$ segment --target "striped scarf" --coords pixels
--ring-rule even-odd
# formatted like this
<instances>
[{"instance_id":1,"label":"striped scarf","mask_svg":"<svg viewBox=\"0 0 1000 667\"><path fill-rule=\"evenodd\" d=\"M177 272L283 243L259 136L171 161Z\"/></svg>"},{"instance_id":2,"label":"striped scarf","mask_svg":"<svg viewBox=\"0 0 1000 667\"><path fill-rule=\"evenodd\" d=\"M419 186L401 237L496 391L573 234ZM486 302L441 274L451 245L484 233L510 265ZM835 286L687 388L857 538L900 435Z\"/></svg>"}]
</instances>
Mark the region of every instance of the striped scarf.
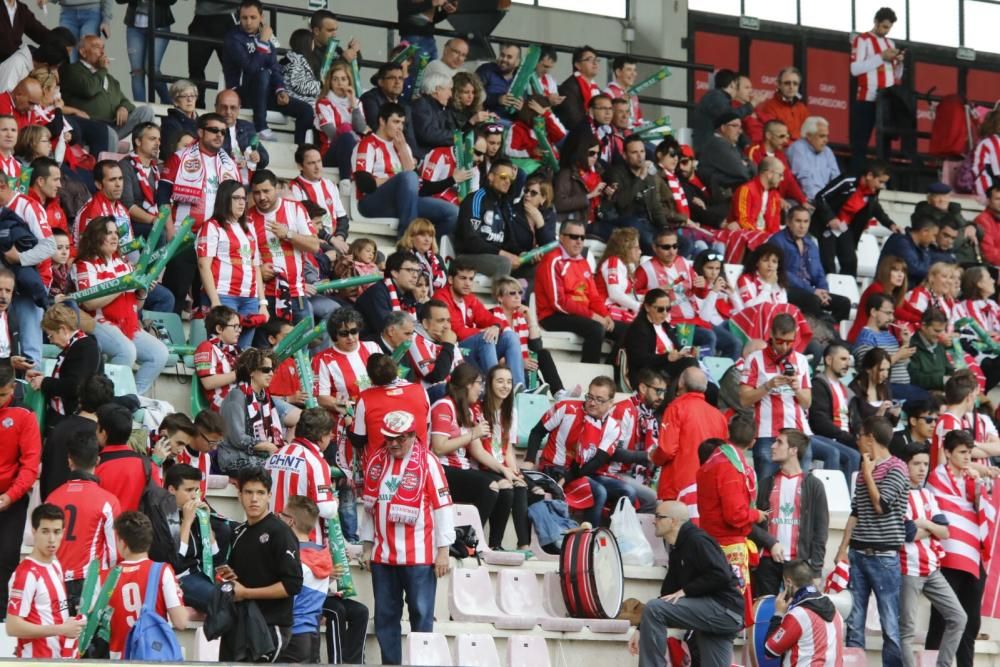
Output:
<instances>
[{"instance_id":1,"label":"striped scarf","mask_svg":"<svg viewBox=\"0 0 1000 667\"><path fill-rule=\"evenodd\" d=\"M65 347L59 353L55 361L51 377L54 379L60 379L61 367L65 361L67 354L75 343L88 335L81 330L76 330L70 336ZM54 396L50 401L50 405L54 411L60 415L65 415L65 404L60 396Z\"/></svg>"},{"instance_id":2,"label":"striped scarf","mask_svg":"<svg viewBox=\"0 0 1000 667\"><path fill-rule=\"evenodd\" d=\"M433 250L429 250L425 253L416 253L422 264L429 279L429 283L432 291L439 289L447 283L447 277L443 265L436 254Z\"/></svg>"},{"instance_id":3,"label":"striped scarf","mask_svg":"<svg viewBox=\"0 0 1000 667\"><path fill-rule=\"evenodd\" d=\"M246 400L247 422L247 432L259 441L269 441L280 448L284 443L280 421L275 411L271 411L273 407L271 396L268 390L264 389L259 395L255 392L249 382L242 382L237 385L244 395Z\"/></svg>"},{"instance_id":4,"label":"striped scarf","mask_svg":"<svg viewBox=\"0 0 1000 667\"><path fill-rule=\"evenodd\" d=\"M939 464L930 474L926 483L933 493L940 509L948 519L950 527L949 537L944 540L945 555L941 566L966 571L978 578L979 574L979 564L988 569L990 557L989 548L996 520L994 507L986 490L982 488L978 508L975 499L975 487L978 481L965 475L961 481L957 480L946 464Z\"/></svg>"},{"instance_id":5,"label":"striped scarf","mask_svg":"<svg viewBox=\"0 0 1000 667\"><path fill-rule=\"evenodd\" d=\"M155 198L155 192L158 186L159 178L159 169L155 160L152 159L149 166L144 166L139 156L135 152L131 152L129 157L135 169L141 192L143 196L142 208L152 214L157 214L157 208Z\"/></svg>"},{"instance_id":6,"label":"striped scarf","mask_svg":"<svg viewBox=\"0 0 1000 667\"><path fill-rule=\"evenodd\" d=\"M393 311L404 311L416 317L416 307L412 303L403 304L399 298L394 281L387 277L383 282L385 283L390 297L391 307Z\"/></svg>"},{"instance_id":7,"label":"striped scarf","mask_svg":"<svg viewBox=\"0 0 1000 667\"><path fill-rule=\"evenodd\" d=\"M690 209L689 204L682 186L675 174L664 169L662 174L670 189L674 200L676 212L690 218Z\"/></svg>"},{"instance_id":8,"label":"striped scarf","mask_svg":"<svg viewBox=\"0 0 1000 667\"><path fill-rule=\"evenodd\" d=\"M507 322L510 327L518 336L520 343L523 357L527 359L529 351L528 343L529 341L529 326L526 317L522 311L515 311L513 318L508 317L501 306L495 306L489 311L495 316Z\"/></svg>"}]
</instances>

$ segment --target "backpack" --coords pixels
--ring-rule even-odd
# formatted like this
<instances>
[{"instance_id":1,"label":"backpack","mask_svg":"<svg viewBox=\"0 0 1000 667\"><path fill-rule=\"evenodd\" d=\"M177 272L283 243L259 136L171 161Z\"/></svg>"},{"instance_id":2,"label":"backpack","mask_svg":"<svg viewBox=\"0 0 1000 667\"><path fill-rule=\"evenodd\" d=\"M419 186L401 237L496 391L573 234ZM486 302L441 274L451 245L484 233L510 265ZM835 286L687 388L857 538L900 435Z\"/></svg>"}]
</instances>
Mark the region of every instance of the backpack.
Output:
<instances>
[{"instance_id":1,"label":"backpack","mask_svg":"<svg viewBox=\"0 0 1000 667\"><path fill-rule=\"evenodd\" d=\"M183 655L175 634L168 621L156 612L156 603L159 593L159 585L164 564L159 562L152 562L144 595L144 601L138 617L126 639L124 655L125 660L162 661L176 662L183 660Z\"/></svg>"}]
</instances>

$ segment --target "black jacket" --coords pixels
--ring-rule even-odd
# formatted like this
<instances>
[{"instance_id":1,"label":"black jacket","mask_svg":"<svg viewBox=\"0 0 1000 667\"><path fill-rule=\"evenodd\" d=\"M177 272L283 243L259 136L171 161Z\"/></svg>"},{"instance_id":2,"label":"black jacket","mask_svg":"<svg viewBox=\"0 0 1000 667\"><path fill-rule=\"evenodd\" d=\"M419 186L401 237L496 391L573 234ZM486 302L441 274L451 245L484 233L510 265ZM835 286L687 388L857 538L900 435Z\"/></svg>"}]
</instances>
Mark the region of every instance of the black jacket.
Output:
<instances>
[{"instance_id":1,"label":"black jacket","mask_svg":"<svg viewBox=\"0 0 1000 667\"><path fill-rule=\"evenodd\" d=\"M555 107L554 111L565 128L575 128L586 119L587 110L583 100L582 92L574 74L572 74L558 86L558 94L565 98L561 104Z\"/></svg>"},{"instance_id":2,"label":"black jacket","mask_svg":"<svg viewBox=\"0 0 1000 667\"><path fill-rule=\"evenodd\" d=\"M174 152L178 140L184 134L191 134L197 141L197 116L192 119L175 107L167 109L167 113L161 124L161 138L160 159L166 161Z\"/></svg>"},{"instance_id":3,"label":"black jacket","mask_svg":"<svg viewBox=\"0 0 1000 667\"><path fill-rule=\"evenodd\" d=\"M15 247L20 253L34 248L38 244L39 240L26 222L11 209L4 207L0 209L0 254ZM14 273L16 286L15 293L24 296L30 297L39 308L48 308L48 291L41 278L37 266L24 266L20 264L10 264L4 259L0 258L0 262Z\"/></svg>"},{"instance_id":4,"label":"black jacket","mask_svg":"<svg viewBox=\"0 0 1000 667\"><path fill-rule=\"evenodd\" d=\"M358 297L355 307L363 316L367 326L365 330L365 334L373 337L381 334L385 320L392 311L392 304L388 289L382 281L373 284ZM417 307L412 295L397 287L397 294L403 306Z\"/></svg>"},{"instance_id":5,"label":"black jacket","mask_svg":"<svg viewBox=\"0 0 1000 667\"><path fill-rule=\"evenodd\" d=\"M726 189L737 187L753 178L756 173L756 168L751 160L744 155L737 146L717 134L713 134L706 141L699 155L697 171L698 176L714 195Z\"/></svg>"},{"instance_id":6,"label":"black jacket","mask_svg":"<svg viewBox=\"0 0 1000 667\"><path fill-rule=\"evenodd\" d=\"M238 146L241 151L246 151L256 133L252 122L244 119L237 119L235 127ZM257 170L266 169L269 164L269 155L264 144L260 141L255 151L259 154L260 160L256 167ZM232 149L232 140L229 131L227 130L224 141L223 148L230 156L236 155Z\"/></svg>"},{"instance_id":7,"label":"black jacket","mask_svg":"<svg viewBox=\"0 0 1000 667\"><path fill-rule=\"evenodd\" d=\"M697 365L697 361L689 357L682 357L675 361L670 361L667 354L656 354L656 334L652 325L646 317L644 311L640 310L639 314L625 332L623 345L627 354L629 378L633 386L637 386L637 376L641 369L650 368L664 373L674 379L686 368ZM665 323L661 325L675 345L679 349L675 336L669 325Z\"/></svg>"},{"instance_id":8,"label":"black jacket","mask_svg":"<svg viewBox=\"0 0 1000 667\"><path fill-rule=\"evenodd\" d=\"M497 254L499 250L506 247L510 228L514 223L514 208L508 197L503 196L486 186L465 199L460 206L455 236L455 249L458 254Z\"/></svg>"},{"instance_id":9,"label":"black jacket","mask_svg":"<svg viewBox=\"0 0 1000 667\"><path fill-rule=\"evenodd\" d=\"M179 554L180 544L172 537L168 519L177 509L176 499L169 491L152 484L144 493L140 508L150 519L153 527L153 541L149 552L150 558L156 561L169 563L177 574L192 570L201 572L202 545L200 526L196 520L192 524L185 554ZM203 573L210 577L214 577L214 573Z\"/></svg>"},{"instance_id":10,"label":"black jacket","mask_svg":"<svg viewBox=\"0 0 1000 667\"><path fill-rule=\"evenodd\" d=\"M810 427L818 435L832 439L855 448L857 444L855 436L848 431L849 424L846 424L844 429L837 428L833 421L832 393L826 377L822 374L817 374L813 379L812 401L808 414ZM848 405L853 392L847 389L847 397ZM847 404L843 407L847 409Z\"/></svg>"},{"instance_id":11,"label":"black jacket","mask_svg":"<svg viewBox=\"0 0 1000 667\"><path fill-rule=\"evenodd\" d=\"M796 546L797 559L806 561L811 568L815 577L820 577L824 563L829 526L829 512L823 484L819 479L808 473L804 476L801 489L799 534ZM751 528L750 538L760 547L770 549L777 541L762 524L754 524ZM772 476L762 482L758 491L757 508L763 511L779 508L770 508L770 497L776 477Z\"/></svg>"},{"instance_id":12,"label":"black jacket","mask_svg":"<svg viewBox=\"0 0 1000 667\"><path fill-rule=\"evenodd\" d=\"M170 6L176 3L176 0L158 0L155 5L153 25L157 28L166 28L173 24L174 18ZM127 7L124 19L124 25L131 27L135 27L135 18L138 6L143 4L148 10L149 3L138 0L116 0L117 4L127 4Z\"/></svg>"},{"instance_id":13,"label":"black jacket","mask_svg":"<svg viewBox=\"0 0 1000 667\"><path fill-rule=\"evenodd\" d=\"M385 94L376 86L363 93L359 98L365 122L372 131L378 129L378 114L381 108L388 100ZM409 102L401 97L397 102L402 106L406 114L406 121L404 127L404 134L408 145L416 156L418 146L414 130L413 111Z\"/></svg>"},{"instance_id":14,"label":"black jacket","mask_svg":"<svg viewBox=\"0 0 1000 667\"><path fill-rule=\"evenodd\" d=\"M630 169L623 165L617 165L610 168L605 177L605 181L610 184L617 183L618 187L610 202L620 217L635 216L645 219L656 228L661 228L667 226L667 220L661 205L657 187L657 176L645 174L641 177L634 174Z\"/></svg>"},{"instance_id":15,"label":"black jacket","mask_svg":"<svg viewBox=\"0 0 1000 667\"><path fill-rule=\"evenodd\" d=\"M87 335L65 350L60 351L59 356L64 359L60 368L60 378L46 377L42 379L41 390L46 398L60 397L64 405L64 413L68 415L76 412L78 404L78 391L83 381L100 371L103 365L100 349L95 336Z\"/></svg>"},{"instance_id":16,"label":"black jacket","mask_svg":"<svg viewBox=\"0 0 1000 667\"><path fill-rule=\"evenodd\" d=\"M458 128L453 115L447 107L443 106L430 95L423 95L413 104L411 117L414 124L414 133L417 143L417 150L414 157L420 159L434 148L453 145L454 139L454 133Z\"/></svg>"},{"instance_id":17,"label":"black jacket","mask_svg":"<svg viewBox=\"0 0 1000 667\"><path fill-rule=\"evenodd\" d=\"M744 601L737 579L718 542L704 531L690 522L686 522L680 529L676 542L670 550L667 574L661 586L661 596L683 590L686 597L710 597L715 599L718 603L742 616L744 612Z\"/></svg>"},{"instance_id":18,"label":"black jacket","mask_svg":"<svg viewBox=\"0 0 1000 667\"><path fill-rule=\"evenodd\" d=\"M832 621L837 613L835 606L829 597L816 591L806 593L805 597L794 605L804 608L820 617L823 621L828 622ZM774 615L771 619L768 626L766 638L769 640L773 634L777 631L781 624L783 616ZM781 656L773 654L765 648L765 651L770 658L781 659Z\"/></svg>"},{"instance_id":19,"label":"black jacket","mask_svg":"<svg viewBox=\"0 0 1000 667\"><path fill-rule=\"evenodd\" d=\"M849 198L858 189L858 178L853 176L840 176L829 183L814 197L815 210L812 218L811 233L818 238L821 238L830 221L835 218ZM875 218L885 227L891 229L895 224L882 208L878 199L880 193L876 192L868 198L865 206L857 213L849 224L850 231L858 238L867 226L870 219Z\"/></svg>"}]
</instances>

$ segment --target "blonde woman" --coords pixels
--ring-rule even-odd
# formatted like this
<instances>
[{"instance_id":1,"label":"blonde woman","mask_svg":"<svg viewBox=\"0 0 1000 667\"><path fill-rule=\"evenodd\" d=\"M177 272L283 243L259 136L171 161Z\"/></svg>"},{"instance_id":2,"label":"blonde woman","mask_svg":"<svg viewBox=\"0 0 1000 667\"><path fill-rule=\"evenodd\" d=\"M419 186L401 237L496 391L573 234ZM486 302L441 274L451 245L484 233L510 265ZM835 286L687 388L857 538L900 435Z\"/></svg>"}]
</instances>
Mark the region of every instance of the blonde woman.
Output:
<instances>
[{"instance_id":1,"label":"blonde woman","mask_svg":"<svg viewBox=\"0 0 1000 667\"><path fill-rule=\"evenodd\" d=\"M445 286L447 279L445 264L439 253L438 245L435 237L436 231L434 225L427 218L416 218L408 227L397 243L397 250L413 252L419 259L423 273L428 276L431 293Z\"/></svg>"}]
</instances>

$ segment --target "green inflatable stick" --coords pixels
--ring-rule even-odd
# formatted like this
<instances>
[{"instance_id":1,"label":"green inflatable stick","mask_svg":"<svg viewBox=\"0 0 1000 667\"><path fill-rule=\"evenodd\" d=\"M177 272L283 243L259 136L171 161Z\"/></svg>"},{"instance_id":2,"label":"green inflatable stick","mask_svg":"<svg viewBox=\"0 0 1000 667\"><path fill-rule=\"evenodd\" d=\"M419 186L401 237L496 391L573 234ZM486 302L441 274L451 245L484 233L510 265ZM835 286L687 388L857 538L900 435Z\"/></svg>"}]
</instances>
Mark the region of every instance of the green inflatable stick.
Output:
<instances>
[{"instance_id":1,"label":"green inflatable stick","mask_svg":"<svg viewBox=\"0 0 1000 667\"><path fill-rule=\"evenodd\" d=\"M655 129L669 126L670 122L670 115L664 115L657 119L646 123L633 130L633 133L640 134L651 131Z\"/></svg>"},{"instance_id":2,"label":"green inflatable stick","mask_svg":"<svg viewBox=\"0 0 1000 667\"><path fill-rule=\"evenodd\" d=\"M314 393L314 377L309 360L308 355L304 349L300 348L293 355L298 373L301 391L306 395L305 407L310 408L317 407L318 403Z\"/></svg>"},{"instance_id":3,"label":"green inflatable stick","mask_svg":"<svg viewBox=\"0 0 1000 667\"><path fill-rule=\"evenodd\" d=\"M325 82L327 74L332 64L337 58L337 49L339 45L339 40L335 38L331 38L326 49L323 62L321 66L319 80L321 84Z\"/></svg>"},{"instance_id":4,"label":"green inflatable stick","mask_svg":"<svg viewBox=\"0 0 1000 667\"><path fill-rule=\"evenodd\" d=\"M66 300L72 300L80 303L127 291L138 289L143 287L136 274L133 272L99 284L86 289L77 291L66 296Z\"/></svg>"},{"instance_id":5,"label":"green inflatable stick","mask_svg":"<svg viewBox=\"0 0 1000 667\"><path fill-rule=\"evenodd\" d=\"M453 148L455 156L457 168L467 171L473 169L473 152L472 143L474 139L471 132L466 134L455 131L453 138ZM460 200L464 200L469 195L471 186L471 179L468 179L458 184L458 192Z\"/></svg>"},{"instance_id":6,"label":"green inflatable stick","mask_svg":"<svg viewBox=\"0 0 1000 667\"><path fill-rule=\"evenodd\" d=\"M311 316L300 320L290 332L273 348L272 352L278 360L280 362L294 354L298 340L316 325Z\"/></svg>"},{"instance_id":7,"label":"green inflatable stick","mask_svg":"<svg viewBox=\"0 0 1000 667\"><path fill-rule=\"evenodd\" d=\"M146 239L146 244L145 248L139 257L134 268L137 273L145 273L145 268L149 265L151 256L155 251L158 245L171 213L171 209L169 205L164 205L159 208L157 217Z\"/></svg>"},{"instance_id":8,"label":"green inflatable stick","mask_svg":"<svg viewBox=\"0 0 1000 667\"><path fill-rule=\"evenodd\" d=\"M8 181L11 189L20 194L25 194L28 192L32 169L29 167L24 167L17 178L9 178Z\"/></svg>"},{"instance_id":9,"label":"green inflatable stick","mask_svg":"<svg viewBox=\"0 0 1000 667\"><path fill-rule=\"evenodd\" d=\"M525 252L519 255L519 259L521 263L533 261L534 259L543 255L554 249L559 245L558 241L552 241L552 242Z\"/></svg>"},{"instance_id":10,"label":"green inflatable stick","mask_svg":"<svg viewBox=\"0 0 1000 667\"><path fill-rule=\"evenodd\" d=\"M374 283L383 279L382 275L376 273L333 280L323 281L314 284L317 293L322 293L335 290Z\"/></svg>"},{"instance_id":11,"label":"green inflatable stick","mask_svg":"<svg viewBox=\"0 0 1000 667\"><path fill-rule=\"evenodd\" d=\"M417 45L411 44L401 51L392 58L390 62L397 64L401 64L417 53L419 49Z\"/></svg>"},{"instance_id":12,"label":"green inflatable stick","mask_svg":"<svg viewBox=\"0 0 1000 667\"><path fill-rule=\"evenodd\" d=\"M413 84L410 93L410 99L413 100L420 95L420 91L426 68L429 62L429 55L425 52L421 52L418 58L415 72L413 76Z\"/></svg>"},{"instance_id":13,"label":"green inflatable stick","mask_svg":"<svg viewBox=\"0 0 1000 667\"><path fill-rule=\"evenodd\" d=\"M540 56L541 48L537 45L532 45L527 51L511 82L506 95L523 100L524 99L531 81L535 76L535 72ZM516 108L509 106L505 110L513 116L519 111Z\"/></svg>"},{"instance_id":14,"label":"green inflatable stick","mask_svg":"<svg viewBox=\"0 0 1000 667\"><path fill-rule=\"evenodd\" d=\"M354 92L355 96L360 97L362 84L359 67L358 58L354 58L350 63L350 67L352 76L352 80L354 88Z\"/></svg>"},{"instance_id":15,"label":"green inflatable stick","mask_svg":"<svg viewBox=\"0 0 1000 667\"><path fill-rule=\"evenodd\" d=\"M552 147L548 139L546 124L544 116L536 116L533 123L533 126L537 141L542 151L542 162L554 172L558 172L559 166Z\"/></svg>"},{"instance_id":16,"label":"green inflatable stick","mask_svg":"<svg viewBox=\"0 0 1000 667\"><path fill-rule=\"evenodd\" d=\"M636 95L648 88L672 75L668 67L664 66L648 77L630 87L627 91L627 95Z\"/></svg>"},{"instance_id":17,"label":"green inflatable stick","mask_svg":"<svg viewBox=\"0 0 1000 667\"><path fill-rule=\"evenodd\" d=\"M81 598L80 605L81 610L86 609L86 624L78 642L79 655L84 655L91 642L105 624L110 621L110 610L108 603L121 573L121 566L112 569L100 590L95 602Z\"/></svg>"},{"instance_id":18,"label":"green inflatable stick","mask_svg":"<svg viewBox=\"0 0 1000 667\"><path fill-rule=\"evenodd\" d=\"M191 231L195 220L189 216L184 221L174 237L167 245L163 254L156 261L151 263L141 279L147 285L157 278L163 271L169 261L185 246L194 241L194 235Z\"/></svg>"},{"instance_id":19,"label":"green inflatable stick","mask_svg":"<svg viewBox=\"0 0 1000 667\"><path fill-rule=\"evenodd\" d=\"M393 351L392 356L393 361L398 365L406 354L412 345L412 341L408 339L405 340Z\"/></svg>"},{"instance_id":20,"label":"green inflatable stick","mask_svg":"<svg viewBox=\"0 0 1000 667\"><path fill-rule=\"evenodd\" d=\"M343 572L337 579L337 590L342 593L343 597L355 597L357 593L350 570L350 565L346 550L346 545L338 515L334 516L327 520L327 534L330 551L333 562Z\"/></svg>"}]
</instances>

